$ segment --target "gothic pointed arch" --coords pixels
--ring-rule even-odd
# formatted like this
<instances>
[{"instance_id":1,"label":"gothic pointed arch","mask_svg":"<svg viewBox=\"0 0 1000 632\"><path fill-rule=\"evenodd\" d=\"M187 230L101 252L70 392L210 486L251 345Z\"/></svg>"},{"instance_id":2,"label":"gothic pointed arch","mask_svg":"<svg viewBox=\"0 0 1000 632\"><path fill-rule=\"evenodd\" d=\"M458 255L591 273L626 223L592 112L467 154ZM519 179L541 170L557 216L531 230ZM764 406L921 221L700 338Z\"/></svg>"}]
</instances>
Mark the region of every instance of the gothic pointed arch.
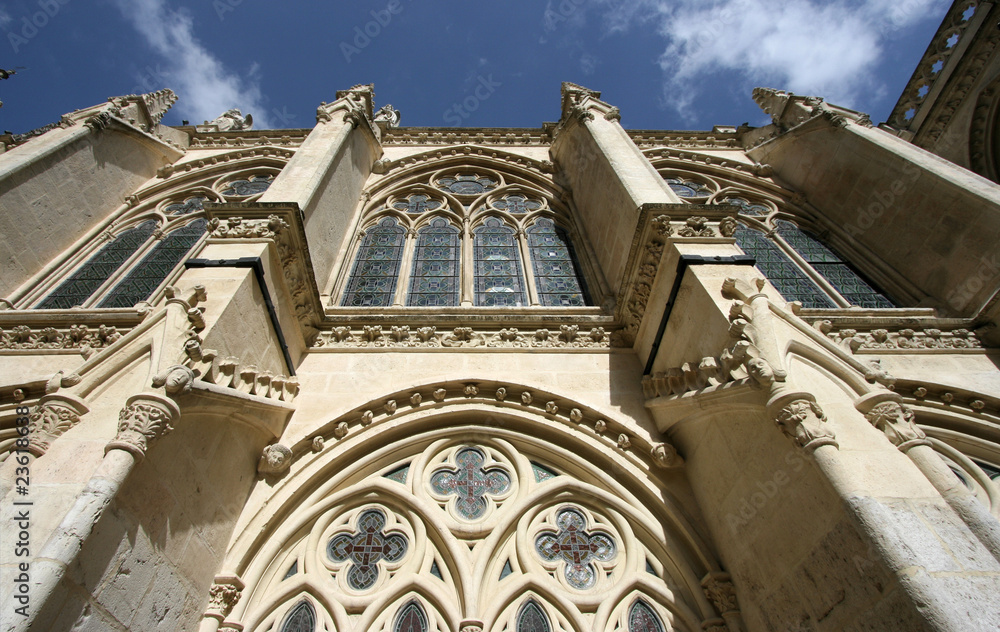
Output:
<instances>
[{"instance_id":1,"label":"gothic pointed arch","mask_svg":"<svg viewBox=\"0 0 1000 632\"><path fill-rule=\"evenodd\" d=\"M306 585L325 594L347 611L361 614L367 629L383 629L387 620L375 616L414 598L440 615L440 630L457 630L463 618L482 618L486 630L503 630L515 620L509 609L529 593L554 608L553 629L583 630L584 613L597 609L610 591L624 595L639 585L667 595L678 620L695 623L716 617L701 595L700 578L716 567L711 552L659 481L659 464L645 454L656 453L650 437L622 441L619 422L577 402L521 385L478 381L426 384L405 393L389 393L316 429L333 447L317 454L294 445L292 471L271 490L272 501L258 513L246 516L228 562L252 588L233 614L252 630L273 594L286 590L283 585ZM623 466L620 451L629 443L636 452L626 451ZM620 439L610 442L599 435L606 432ZM365 438L378 436L377 449ZM650 573L650 559L657 560L655 573Z\"/></svg>"}]
</instances>

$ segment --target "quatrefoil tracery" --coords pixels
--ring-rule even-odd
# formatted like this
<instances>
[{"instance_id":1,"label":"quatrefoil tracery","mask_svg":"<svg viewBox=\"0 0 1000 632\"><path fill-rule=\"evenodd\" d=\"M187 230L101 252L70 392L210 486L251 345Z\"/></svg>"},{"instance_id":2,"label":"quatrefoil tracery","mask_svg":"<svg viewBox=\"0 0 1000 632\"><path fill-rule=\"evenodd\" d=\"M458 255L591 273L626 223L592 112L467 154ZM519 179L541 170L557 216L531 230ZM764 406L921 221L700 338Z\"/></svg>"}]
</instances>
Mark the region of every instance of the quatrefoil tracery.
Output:
<instances>
[{"instance_id":1,"label":"quatrefoil tracery","mask_svg":"<svg viewBox=\"0 0 1000 632\"><path fill-rule=\"evenodd\" d=\"M592 588L596 585L598 574L597 564L611 561L617 556L617 547L613 538L608 534L596 530L586 531L587 520L580 510L573 508L565 508L558 512L556 518L556 530L545 530L535 538L535 550L544 563L555 565L564 564L564 577L571 587L581 590Z\"/></svg>"},{"instance_id":2,"label":"quatrefoil tracery","mask_svg":"<svg viewBox=\"0 0 1000 632\"><path fill-rule=\"evenodd\" d=\"M463 518L472 521L482 518L488 509L487 495L502 496L510 490L512 483L511 477L504 467L499 465L484 467L486 460L484 453L477 448L464 447L455 454L455 467L447 466L440 469L433 474L430 481L432 490L439 496L456 496L455 509Z\"/></svg>"},{"instance_id":3,"label":"quatrefoil tracery","mask_svg":"<svg viewBox=\"0 0 1000 632\"><path fill-rule=\"evenodd\" d=\"M385 533L386 515L379 509L370 509L361 513L358 518L356 531L338 534L331 539L327 547L327 553L330 560L336 563L349 563L347 574L347 583L353 590L367 590L376 584L380 573L379 564L383 560L388 563L399 562L405 555L408 548L408 538L401 533Z\"/></svg>"}]
</instances>

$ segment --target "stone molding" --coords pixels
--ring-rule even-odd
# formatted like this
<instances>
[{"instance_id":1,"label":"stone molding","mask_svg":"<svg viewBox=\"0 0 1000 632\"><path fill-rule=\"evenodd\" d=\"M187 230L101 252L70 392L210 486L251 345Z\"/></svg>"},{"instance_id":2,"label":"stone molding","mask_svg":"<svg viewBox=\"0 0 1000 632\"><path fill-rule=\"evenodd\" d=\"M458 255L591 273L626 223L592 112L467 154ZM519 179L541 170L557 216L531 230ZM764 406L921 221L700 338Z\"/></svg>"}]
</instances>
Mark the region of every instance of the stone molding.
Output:
<instances>
[{"instance_id":1,"label":"stone molding","mask_svg":"<svg viewBox=\"0 0 1000 632\"><path fill-rule=\"evenodd\" d=\"M933 327L886 325L878 327L851 327L843 328L836 326L828 319L813 322L814 327L826 335L833 341L854 353L861 351L897 351L914 352L952 350L983 349L983 345L974 332L966 328L957 328L949 330Z\"/></svg>"},{"instance_id":2,"label":"stone molding","mask_svg":"<svg viewBox=\"0 0 1000 632\"><path fill-rule=\"evenodd\" d=\"M654 130L626 130L633 143L647 155L661 153L664 157L668 155L675 156L680 153L674 150L678 148L692 149L697 148L732 149L742 155L743 149L738 139L734 127L732 131L686 131L682 132ZM714 156L701 156L722 162L750 167L750 165Z\"/></svg>"},{"instance_id":3,"label":"stone molding","mask_svg":"<svg viewBox=\"0 0 1000 632\"><path fill-rule=\"evenodd\" d=\"M193 172L202 169L214 167L226 163L249 159L270 158L285 163L293 157L296 152L286 149L272 146L266 137L261 140L269 142L268 146L252 147L245 149L207 157L203 159L193 160L179 164L170 164L158 169L155 175L161 179L167 179L173 176ZM234 164L233 167L242 169L246 166Z\"/></svg>"},{"instance_id":4,"label":"stone molding","mask_svg":"<svg viewBox=\"0 0 1000 632\"><path fill-rule=\"evenodd\" d=\"M512 166L530 169L539 174L551 174L556 169L550 160L539 160L511 153L506 151L476 144L468 143L445 149L410 155L394 160L377 160L372 170L377 174L386 174L395 169L406 168L425 163L437 163L434 168L443 169L449 167L448 161L457 158L479 158L486 159L491 162L502 161ZM463 161L463 167L469 164ZM487 164L491 168L497 168Z\"/></svg>"},{"instance_id":5,"label":"stone molding","mask_svg":"<svg viewBox=\"0 0 1000 632\"><path fill-rule=\"evenodd\" d=\"M383 146L398 145L442 145L533 146L548 146L553 138L546 128L474 128L466 129L423 127L405 127L403 128L390 128L383 135L382 142Z\"/></svg>"},{"instance_id":6,"label":"stone molding","mask_svg":"<svg viewBox=\"0 0 1000 632\"><path fill-rule=\"evenodd\" d=\"M166 397L153 393L142 393L129 397L124 408L120 411L117 436L105 448L105 453L117 449L130 452L137 460L141 459L156 440L173 430L172 424L180 417L180 410L176 403Z\"/></svg>"},{"instance_id":7,"label":"stone molding","mask_svg":"<svg viewBox=\"0 0 1000 632\"><path fill-rule=\"evenodd\" d=\"M312 345L313 349L378 348L433 348L456 349L482 348L565 349L608 349L618 345L613 333L598 325L587 330L585 326L564 324L547 328L539 328L532 331L522 331L515 327L481 327L461 326L450 329L441 328L440 332L436 326L395 326L385 327L381 325L337 326L319 333Z\"/></svg>"},{"instance_id":8,"label":"stone molding","mask_svg":"<svg viewBox=\"0 0 1000 632\"><path fill-rule=\"evenodd\" d=\"M286 151L273 146L290 147L294 148L300 146L312 128L305 129L277 130L257 130L251 131L198 133L192 136L190 149L209 149L263 146L271 146L271 150L277 152ZM261 151L258 149L249 149L250 152Z\"/></svg>"},{"instance_id":9,"label":"stone molding","mask_svg":"<svg viewBox=\"0 0 1000 632\"><path fill-rule=\"evenodd\" d=\"M184 351L187 357L185 361L186 365L197 372L201 381L242 393L289 403L293 402L299 393L299 383L297 378L261 370L254 364L241 364L240 359L234 356L219 358L216 350L203 348L198 337L191 337L185 344Z\"/></svg>"},{"instance_id":10,"label":"stone molding","mask_svg":"<svg viewBox=\"0 0 1000 632\"><path fill-rule=\"evenodd\" d=\"M311 344L323 319L323 312L300 211L296 205L276 203L247 202L243 203L205 204L205 213L209 220L210 240L247 239L267 239L275 243L277 258L280 263L289 294L292 299L294 314L300 325L307 344Z\"/></svg>"},{"instance_id":11,"label":"stone molding","mask_svg":"<svg viewBox=\"0 0 1000 632\"><path fill-rule=\"evenodd\" d=\"M964 389L949 385L924 382L914 380L896 379L892 385L893 391L906 398L911 405L921 405L942 410L950 410L956 413L987 419L991 417L1000 418L1000 397L990 394Z\"/></svg>"},{"instance_id":12,"label":"stone molding","mask_svg":"<svg viewBox=\"0 0 1000 632\"><path fill-rule=\"evenodd\" d=\"M622 346L631 346L644 318L649 298L662 261L667 240L688 241L695 243L732 243L732 232L736 227L735 221L736 207L728 205L695 205L687 203L643 205L626 268L626 274L617 298L615 320L624 325L620 335Z\"/></svg>"},{"instance_id":13,"label":"stone molding","mask_svg":"<svg viewBox=\"0 0 1000 632\"><path fill-rule=\"evenodd\" d=\"M0 350L80 350L85 356L97 349L102 349L110 346L122 338L123 334L114 326L99 325L93 328L83 324L74 324L67 327L32 327L28 325L16 325L8 330L0 329Z\"/></svg>"},{"instance_id":14,"label":"stone molding","mask_svg":"<svg viewBox=\"0 0 1000 632\"><path fill-rule=\"evenodd\" d=\"M819 97L798 95L785 91L768 88L758 87L753 90L753 99L764 112L771 116L773 123L781 131L785 131L816 118L826 119L831 124L837 127L843 127L849 124L855 124L865 127L872 127L872 122L867 114L829 104Z\"/></svg>"},{"instance_id":15,"label":"stone molding","mask_svg":"<svg viewBox=\"0 0 1000 632\"><path fill-rule=\"evenodd\" d=\"M306 455L316 454L314 446L317 437L323 438L324 445L337 442L361 432L378 432L384 423L397 421L406 415L453 405L482 404L525 411L591 433L605 445L613 448L652 469L682 467L685 461L670 443L638 436L625 425L608 419L598 411L583 407L577 403L555 394L500 382L480 380L458 380L445 383L431 384L390 394L369 402L335 418L294 443L290 448L292 453L289 463Z\"/></svg>"}]
</instances>

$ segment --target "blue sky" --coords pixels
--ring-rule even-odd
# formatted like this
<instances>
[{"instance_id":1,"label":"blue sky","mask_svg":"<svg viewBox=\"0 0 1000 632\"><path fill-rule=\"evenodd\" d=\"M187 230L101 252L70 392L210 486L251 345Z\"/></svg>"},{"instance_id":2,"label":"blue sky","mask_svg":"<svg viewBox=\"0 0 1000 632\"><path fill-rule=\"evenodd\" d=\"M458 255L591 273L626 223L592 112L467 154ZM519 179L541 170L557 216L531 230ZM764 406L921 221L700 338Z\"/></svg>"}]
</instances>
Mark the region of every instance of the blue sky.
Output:
<instances>
[{"instance_id":1,"label":"blue sky","mask_svg":"<svg viewBox=\"0 0 1000 632\"><path fill-rule=\"evenodd\" d=\"M253 114L259 127L312 127L318 103L335 99L335 91L360 83L375 83L377 105L391 103L402 112L403 126L534 127L559 118L559 83L568 80L603 92L606 101L621 108L624 127L636 129L710 129L714 124L765 123L749 94L760 85L827 97L828 101L868 112L876 122L885 120L950 4L945 0L510 0L495 2L428 0L362 0L322 2L255 0L0 0L0 68L27 67L0 84L0 128L18 133L55 121L63 113L103 102L107 97L171 87L182 97L164 121L169 124L207 120L234 106Z\"/></svg>"}]
</instances>

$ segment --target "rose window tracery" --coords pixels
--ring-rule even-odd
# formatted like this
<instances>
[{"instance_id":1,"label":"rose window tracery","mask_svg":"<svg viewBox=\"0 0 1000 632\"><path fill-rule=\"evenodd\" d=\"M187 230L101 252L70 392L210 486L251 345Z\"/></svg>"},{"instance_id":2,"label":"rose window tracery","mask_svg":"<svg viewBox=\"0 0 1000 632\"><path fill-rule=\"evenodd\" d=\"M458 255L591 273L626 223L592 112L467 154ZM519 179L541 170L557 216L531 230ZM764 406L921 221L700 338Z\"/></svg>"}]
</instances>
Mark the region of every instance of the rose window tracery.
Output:
<instances>
[{"instance_id":1,"label":"rose window tracery","mask_svg":"<svg viewBox=\"0 0 1000 632\"><path fill-rule=\"evenodd\" d=\"M482 451L476 448L467 447L458 451L455 456L456 468L441 469L431 476L431 485L434 492L441 496L456 496L455 509L464 518L471 521L476 520L484 516L488 507L487 495L497 496L507 493L511 487L511 478L504 467L497 465L488 468L484 467L486 460Z\"/></svg>"},{"instance_id":2,"label":"rose window tracery","mask_svg":"<svg viewBox=\"0 0 1000 632\"><path fill-rule=\"evenodd\" d=\"M595 585L597 577L596 562L610 562L617 556L617 548L614 541L609 535L595 531L589 533L586 529L587 521L581 511L573 508L567 508L558 512L556 520L557 531L539 534L535 541L535 549L544 562L564 564L564 576L569 585L580 590L591 588Z\"/></svg>"},{"instance_id":3,"label":"rose window tracery","mask_svg":"<svg viewBox=\"0 0 1000 632\"><path fill-rule=\"evenodd\" d=\"M386 516L380 509L370 509L361 513L357 521L357 530L352 533L342 533L331 539L327 548L328 557L332 562L343 563L348 562L347 580L350 587L359 591L371 588L379 578L379 561L398 562L405 556L408 546L406 535L396 533L385 534Z\"/></svg>"}]
</instances>

